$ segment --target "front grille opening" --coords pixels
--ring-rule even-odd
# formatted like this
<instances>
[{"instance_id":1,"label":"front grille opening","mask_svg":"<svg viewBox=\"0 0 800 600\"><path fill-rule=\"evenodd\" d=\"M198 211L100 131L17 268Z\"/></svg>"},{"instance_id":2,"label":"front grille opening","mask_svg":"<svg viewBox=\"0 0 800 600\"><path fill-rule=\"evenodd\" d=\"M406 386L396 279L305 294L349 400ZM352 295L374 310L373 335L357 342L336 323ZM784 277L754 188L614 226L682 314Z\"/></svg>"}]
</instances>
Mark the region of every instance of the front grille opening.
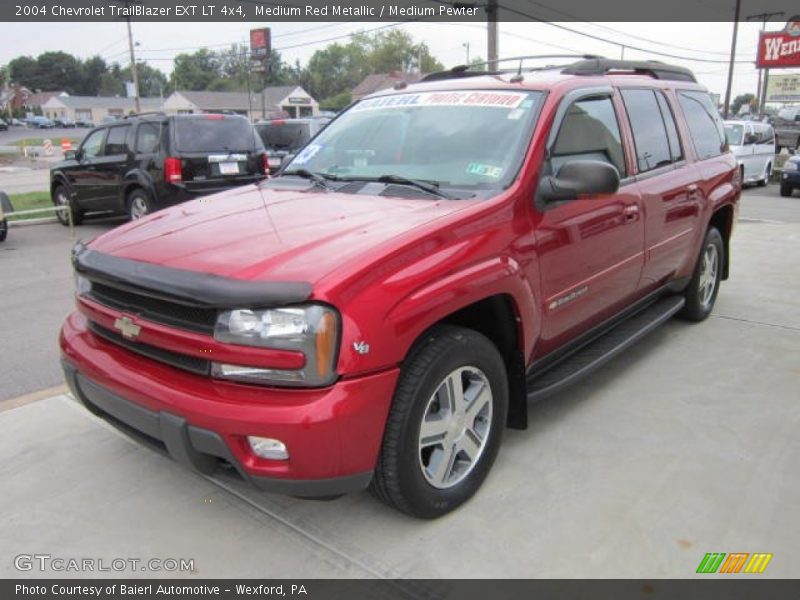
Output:
<instances>
[{"instance_id":1,"label":"front grille opening","mask_svg":"<svg viewBox=\"0 0 800 600\"><path fill-rule=\"evenodd\" d=\"M111 308L122 311L137 314L149 320L163 324L206 334L213 334L217 316L217 310L212 308L193 307L109 286L105 284L93 281L89 296L96 301Z\"/></svg>"},{"instance_id":2,"label":"front grille opening","mask_svg":"<svg viewBox=\"0 0 800 600\"><path fill-rule=\"evenodd\" d=\"M121 335L105 328L92 321L88 326L92 332L104 340L151 359L194 373L206 376L210 376L210 361L189 356L149 345L128 340Z\"/></svg>"}]
</instances>

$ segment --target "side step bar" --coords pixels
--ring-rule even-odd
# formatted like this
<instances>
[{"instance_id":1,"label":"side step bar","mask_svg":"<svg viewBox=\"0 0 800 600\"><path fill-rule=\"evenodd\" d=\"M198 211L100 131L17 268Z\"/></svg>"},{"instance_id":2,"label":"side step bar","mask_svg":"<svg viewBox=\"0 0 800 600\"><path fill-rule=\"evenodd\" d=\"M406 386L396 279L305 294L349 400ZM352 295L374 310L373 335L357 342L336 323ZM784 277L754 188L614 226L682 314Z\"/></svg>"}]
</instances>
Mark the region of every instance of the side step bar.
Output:
<instances>
[{"instance_id":1,"label":"side step bar","mask_svg":"<svg viewBox=\"0 0 800 600\"><path fill-rule=\"evenodd\" d=\"M529 375L526 381L528 401L538 401L572 384L601 366L648 334L670 318L682 308L685 302L683 296L671 295L657 300L624 320L599 337L543 370Z\"/></svg>"}]
</instances>

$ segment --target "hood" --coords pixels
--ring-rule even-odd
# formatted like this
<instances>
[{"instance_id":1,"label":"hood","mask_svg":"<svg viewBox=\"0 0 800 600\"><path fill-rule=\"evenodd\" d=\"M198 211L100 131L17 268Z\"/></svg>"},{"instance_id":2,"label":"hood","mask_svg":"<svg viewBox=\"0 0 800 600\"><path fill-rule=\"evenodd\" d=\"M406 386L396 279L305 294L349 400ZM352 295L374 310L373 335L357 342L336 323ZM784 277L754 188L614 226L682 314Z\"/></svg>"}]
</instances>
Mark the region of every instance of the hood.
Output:
<instances>
[{"instance_id":1,"label":"hood","mask_svg":"<svg viewBox=\"0 0 800 600\"><path fill-rule=\"evenodd\" d=\"M410 236L409 232L415 228L468 207L472 201L429 200L328 192L269 189L249 186L171 207L106 233L92 241L88 246L93 250L115 256L179 269L203 272L242 280L315 282L338 267L356 259L364 260L375 257L380 246L401 235Z\"/></svg>"}]
</instances>

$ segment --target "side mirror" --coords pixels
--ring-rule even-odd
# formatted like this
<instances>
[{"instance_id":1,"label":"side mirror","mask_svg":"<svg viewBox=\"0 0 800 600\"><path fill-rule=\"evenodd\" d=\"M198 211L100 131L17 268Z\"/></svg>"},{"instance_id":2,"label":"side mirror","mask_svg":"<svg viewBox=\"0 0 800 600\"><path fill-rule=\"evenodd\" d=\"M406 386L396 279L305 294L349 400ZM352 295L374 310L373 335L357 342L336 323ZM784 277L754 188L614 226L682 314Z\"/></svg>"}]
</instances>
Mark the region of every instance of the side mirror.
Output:
<instances>
[{"instance_id":1,"label":"side mirror","mask_svg":"<svg viewBox=\"0 0 800 600\"><path fill-rule=\"evenodd\" d=\"M77 158L77 152L74 150L66 150L64 154L65 161L66 160L76 160Z\"/></svg>"},{"instance_id":2,"label":"side mirror","mask_svg":"<svg viewBox=\"0 0 800 600\"><path fill-rule=\"evenodd\" d=\"M545 203L575 199L581 196L612 194L618 190L620 182L619 172L614 166L607 162L594 160L574 160L561 166L555 176L544 176L539 183L537 194L539 199Z\"/></svg>"}]
</instances>

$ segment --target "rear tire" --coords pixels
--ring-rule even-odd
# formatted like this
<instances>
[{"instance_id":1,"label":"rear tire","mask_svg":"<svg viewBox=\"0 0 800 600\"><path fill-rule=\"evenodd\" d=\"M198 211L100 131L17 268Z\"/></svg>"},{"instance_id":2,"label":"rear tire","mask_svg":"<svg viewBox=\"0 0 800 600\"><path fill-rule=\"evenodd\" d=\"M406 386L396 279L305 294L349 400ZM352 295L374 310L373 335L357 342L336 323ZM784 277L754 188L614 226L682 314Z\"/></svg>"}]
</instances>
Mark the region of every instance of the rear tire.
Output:
<instances>
[{"instance_id":1,"label":"rear tire","mask_svg":"<svg viewBox=\"0 0 800 600\"><path fill-rule=\"evenodd\" d=\"M780 189L780 195L783 197L789 197L791 196L793 191L793 187L789 185L783 184L781 184Z\"/></svg>"},{"instance_id":2,"label":"rear tire","mask_svg":"<svg viewBox=\"0 0 800 600\"><path fill-rule=\"evenodd\" d=\"M81 224L83 220L83 212L79 209L74 201L71 197L66 187L62 185L57 185L52 192L52 199L55 206L69 206L72 220L72 224L76 226ZM57 220L64 226L69 226L69 217L65 211L56 211Z\"/></svg>"},{"instance_id":3,"label":"rear tire","mask_svg":"<svg viewBox=\"0 0 800 600\"><path fill-rule=\"evenodd\" d=\"M479 332L459 327L441 326L433 329L412 349L403 365L388 418L376 471L370 486L371 492L386 504L417 518L435 518L455 509L474 495L485 479L496 457L506 421L509 395L505 364L495 345Z\"/></svg>"},{"instance_id":4,"label":"rear tire","mask_svg":"<svg viewBox=\"0 0 800 600\"><path fill-rule=\"evenodd\" d=\"M710 227L707 232L695 268L691 281L684 292L686 303L677 316L685 319L698 322L707 318L712 312L721 282L722 268L725 263L725 246L720 232L714 227Z\"/></svg>"},{"instance_id":5,"label":"rear tire","mask_svg":"<svg viewBox=\"0 0 800 600\"><path fill-rule=\"evenodd\" d=\"M153 206L149 195L142 188L138 188L129 193L127 205L129 220L134 221L139 219L153 212Z\"/></svg>"}]
</instances>

